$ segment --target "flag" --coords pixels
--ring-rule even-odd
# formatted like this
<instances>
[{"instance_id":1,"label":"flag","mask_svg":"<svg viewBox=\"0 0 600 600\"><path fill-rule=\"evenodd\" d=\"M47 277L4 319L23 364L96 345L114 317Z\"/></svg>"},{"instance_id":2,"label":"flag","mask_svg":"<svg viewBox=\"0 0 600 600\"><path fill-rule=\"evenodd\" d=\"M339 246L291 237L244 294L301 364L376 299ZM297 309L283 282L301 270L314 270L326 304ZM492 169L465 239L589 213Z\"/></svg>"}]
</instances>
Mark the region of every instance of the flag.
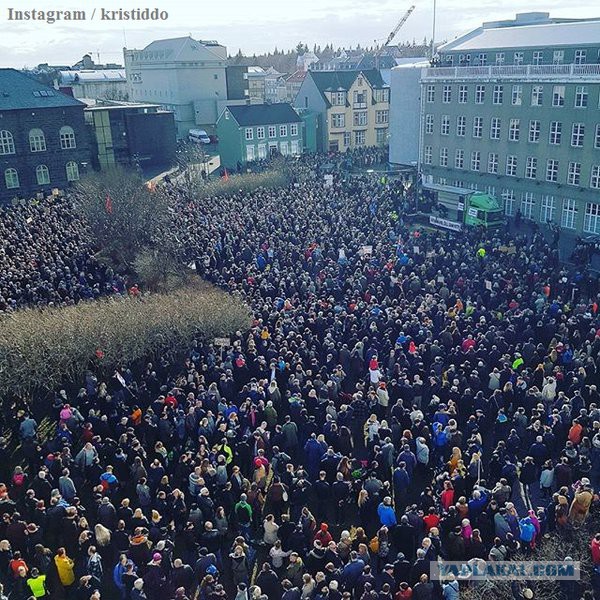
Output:
<instances>
[{"instance_id":1,"label":"flag","mask_svg":"<svg viewBox=\"0 0 600 600\"><path fill-rule=\"evenodd\" d=\"M229 180L229 176L226 167L224 170L224 177L223 177L225 181L228 181Z\"/></svg>"},{"instance_id":2,"label":"flag","mask_svg":"<svg viewBox=\"0 0 600 600\"><path fill-rule=\"evenodd\" d=\"M108 214L112 214L113 210L112 200L109 194L107 194L105 203L105 207L106 211Z\"/></svg>"}]
</instances>

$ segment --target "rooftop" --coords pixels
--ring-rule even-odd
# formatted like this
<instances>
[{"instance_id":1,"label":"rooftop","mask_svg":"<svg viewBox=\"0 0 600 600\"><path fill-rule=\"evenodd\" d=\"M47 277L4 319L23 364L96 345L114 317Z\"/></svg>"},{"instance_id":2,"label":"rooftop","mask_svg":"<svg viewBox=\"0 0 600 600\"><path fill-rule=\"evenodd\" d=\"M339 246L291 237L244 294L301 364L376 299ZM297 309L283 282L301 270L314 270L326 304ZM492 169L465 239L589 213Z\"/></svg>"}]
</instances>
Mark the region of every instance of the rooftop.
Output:
<instances>
[{"instance_id":1,"label":"rooftop","mask_svg":"<svg viewBox=\"0 0 600 600\"><path fill-rule=\"evenodd\" d=\"M61 71L60 72L61 83L66 84L104 82L108 83L113 82L126 82L126 73L125 69L111 70L113 69L105 69L101 70Z\"/></svg>"},{"instance_id":2,"label":"rooftop","mask_svg":"<svg viewBox=\"0 0 600 600\"><path fill-rule=\"evenodd\" d=\"M240 126L256 126L274 124L296 123L303 121L289 103L278 103L276 104L233 105L231 105L226 108Z\"/></svg>"},{"instance_id":3,"label":"rooftop","mask_svg":"<svg viewBox=\"0 0 600 600\"><path fill-rule=\"evenodd\" d=\"M14 69L2 68L0 72L0 111L7 110L50 108L73 106L85 106L80 101L38 81Z\"/></svg>"},{"instance_id":4,"label":"rooftop","mask_svg":"<svg viewBox=\"0 0 600 600\"><path fill-rule=\"evenodd\" d=\"M575 20L567 19L551 19L548 13L524 13L518 15L514 20L485 23L480 27L437 48L439 53L450 52L512 48L572 46L600 45L600 18Z\"/></svg>"},{"instance_id":5,"label":"rooftop","mask_svg":"<svg viewBox=\"0 0 600 600\"><path fill-rule=\"evenodd\" d=\"M126 50L126 55L135 60L147 61L164 61L168 62L185 61L227 61L227 52L225 47L220 45L214 41L207 41L195 40L189 36L186 37L157 40L152 42L142 50Z\"/></svg>"}]
</instances>

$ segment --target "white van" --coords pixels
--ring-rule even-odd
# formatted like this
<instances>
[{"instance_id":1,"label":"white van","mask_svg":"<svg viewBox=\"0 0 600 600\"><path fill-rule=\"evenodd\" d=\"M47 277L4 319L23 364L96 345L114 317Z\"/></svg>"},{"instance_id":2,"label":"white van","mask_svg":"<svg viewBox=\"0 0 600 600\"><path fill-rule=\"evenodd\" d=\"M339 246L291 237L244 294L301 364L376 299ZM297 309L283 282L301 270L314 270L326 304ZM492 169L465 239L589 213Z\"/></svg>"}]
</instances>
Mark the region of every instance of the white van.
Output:
<instances>
[{"instance_id":1,"label":"white van","mask_svg":"<svg viewBox=\"0 0 600 600\"><path fill-rule=\"evenodd\" d=\"M188 136L188 140L193 143L200 144L210 144L211 142L209 136L205 130L197 129L190 129Z\"/></svg>"}]
</instances>

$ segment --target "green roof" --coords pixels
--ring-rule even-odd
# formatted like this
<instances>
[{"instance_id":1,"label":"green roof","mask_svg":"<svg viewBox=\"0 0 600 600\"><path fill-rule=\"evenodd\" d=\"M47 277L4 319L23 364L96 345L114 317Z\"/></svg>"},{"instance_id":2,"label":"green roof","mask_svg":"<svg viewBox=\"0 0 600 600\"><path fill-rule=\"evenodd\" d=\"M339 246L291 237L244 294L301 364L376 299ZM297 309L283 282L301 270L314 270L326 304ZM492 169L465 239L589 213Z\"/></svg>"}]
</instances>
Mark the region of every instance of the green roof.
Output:
<instances>
[{"instance_id":1,"label":"green roof","mask_svg":"<svg viewBox=\"0 0 600 600\"><path fill-rule=\"evenodd\" d=\"M80 106L84 108L85 104L49 86L43 84L31 77L14 69L4 68L0 70L0 111L12 110L48 108L56 108L72 106Z\"/></svg>"},{"instance_id":2,"label":"green roof","mask_svg":"<svg viewBox=\"0 0 600 600\"><path fill-rule=\"evenodd\" d=\"M275 104L235 105L231 105L226 108L240 126L255 126L279 124L294 123L299 123L303 121L289 103L277 103Z\"/></svg>"}]
</instances>

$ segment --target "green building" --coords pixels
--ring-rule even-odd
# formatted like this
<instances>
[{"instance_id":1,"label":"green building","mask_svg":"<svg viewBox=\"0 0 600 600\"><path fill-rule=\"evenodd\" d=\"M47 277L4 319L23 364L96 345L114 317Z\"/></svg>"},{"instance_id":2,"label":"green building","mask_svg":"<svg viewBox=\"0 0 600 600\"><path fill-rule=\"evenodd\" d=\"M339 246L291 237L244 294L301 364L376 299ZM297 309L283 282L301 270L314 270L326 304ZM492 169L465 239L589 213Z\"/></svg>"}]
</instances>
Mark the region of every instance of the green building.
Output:
<instances>
[{"instance_id":1,"label":"green building","mask_svg":"<svg viewBox=\"0 0 600 600\"><path fill-rule=\"evenodd\" d=\"M217 121L217 132L219 139L221 166L232 169L241 164L265 158L274 154L289 155L297 155L303 153L303 120L289 104L266 104L227 106Z\"/></svg>"},{"instance_id":2,"label":"green building","mask_svg":"<svg viewBox=\"0 0 600 600\"><path fill-rule=\"evenodd\" d=\"M575 233L600 233L600 19L553 19L546 13L518 14L515 20L488 23L438 48L438 60L434 66L399 67L392 70L392 89L413 81L419 97L418 104L409 102L391 109L391 143L397 145L390 153L392 162L416 164L426 183L443 184L483 191L497 197L509 217L520 212L523 218L545 223L551 221ZM415 121L414 109L410 115L405 106L418 106L418 143L401 136Z\"/></svg>"}]
</instances>

